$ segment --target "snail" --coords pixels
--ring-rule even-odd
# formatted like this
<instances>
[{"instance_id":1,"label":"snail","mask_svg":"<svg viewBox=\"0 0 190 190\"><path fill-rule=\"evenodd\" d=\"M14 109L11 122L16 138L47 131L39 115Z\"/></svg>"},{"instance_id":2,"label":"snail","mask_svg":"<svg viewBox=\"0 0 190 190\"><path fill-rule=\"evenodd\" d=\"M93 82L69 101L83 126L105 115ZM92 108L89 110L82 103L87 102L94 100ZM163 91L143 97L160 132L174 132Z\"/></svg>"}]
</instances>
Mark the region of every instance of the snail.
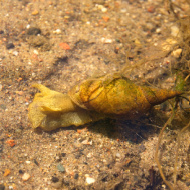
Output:
<instances>
[{"instance_id":1,"label":"snail","mask_svg":"<svg viewBox=\"0 0 190 190\"><path fill-rule=\"evenodd\" d=\"M35 84L32 86L37 88L42 92L36 94L33 101L29 106L29 119L31 120L33 128L37 128L40 127L46 131L50 131L60 127L67 127L72 125L79 126L91 122L106 118L120 118L128 120L133 120L138 118L149 111L154 106L183 93L181 91L153 88L153 87L137 85L129 79L117 73L109 74L100 77L88 79L75 86L66 94L54 91L40 84Z\"/></svg>"}]
</instances>

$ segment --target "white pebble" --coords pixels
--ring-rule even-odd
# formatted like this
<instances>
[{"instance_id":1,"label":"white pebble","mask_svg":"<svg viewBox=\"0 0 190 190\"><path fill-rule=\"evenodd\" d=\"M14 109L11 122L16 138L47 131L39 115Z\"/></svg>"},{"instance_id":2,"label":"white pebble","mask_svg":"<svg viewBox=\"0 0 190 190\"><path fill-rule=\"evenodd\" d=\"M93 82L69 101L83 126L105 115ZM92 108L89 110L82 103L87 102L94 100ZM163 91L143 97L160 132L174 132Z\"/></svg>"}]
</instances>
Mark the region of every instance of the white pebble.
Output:
<instances>
[{"instance_id":1,"label":"white pebble","mask_svg":"<svg viewBox=\"0 0 190 190\"><path fill-rule=\"evenodd\" d=\"M26 173L24 173L22 177L22 180L25 181L29 180L30 178L30 174Z\"/></svg>"},{"instance_id":2,"label":"white pebble","mask_svg":"<svg viewBox=\"0 0 190 190\"><path fill-rule=\"evenodd\" d=\"M88 174L85 175L86 179L86 182L87 184L91 184L95 182L95 179L91 177L88 176Z\"/></svg>"},{"instance_id":3,"label":"white pebble","mask_svg":"<svg viewBox=\"0 0 190 190\"><path fill-rule=\"evenodd\" d=\"M91 158L93 154L94 153L88 153L87 156L87 158Z\"/></svg>"},{"instance_id":4,"label":"white pebble","mask_svg":"<svg viewBox=\"0 0 190 190\"><path fill-rule=\"evenodd\" d=\"M120 153L116 153L116 157L119 158L120 158Z\"/></svg>"},{"instance_id":5,"label":"white pebble","mask_svg":"<svg viewBox=\"0 0 190 190\"><path fill-rule=\"evenodd\" d=\"M107 8L104 7L100 10L104 13L107 12Z\"/></svg>"},{"instance_id":6,"label":"white pebble","mask_svg":"<svg viewBox=\"0 0 190 190\"><path fill-rule=\"evenodd\" d=\"M30 24L29 23L26 27L28 30L30 28Z\"/></svg>"},{"instance_id":7,"label":"white pebble","mask_svg":"<svg viewBox=\"0 0 190 190\"><path fill-rule=\"evenodd\" d=\"M157 28L156 31L156 33L160 34L161 32L161 28Z\"/></svg>"},{"instance_id":8,"label":"white pebble","mask_svg":"<svg viewBox=\"0 0 190 190\"><path fill-rule=\"evenodd\" d=\"M18 56L18 51L14 51L11 53L15 56Z\"/></svg>"},{"instance_id":9,"label":"white pebble","mask_svg":"<svg viewBox=\"0 0 190 190\"><path fill-rule=\"evenodd\" d=\"M179 34L179 28L176 26L172 26L171 29L171 34L173 37L177 37Z\"/></svg>"},{"instance_id":10,"label":"white pebble","mask_svg":"<svg viewBox=\"0 0 190 190\"><path fill-rule=\"evenodd\" d=\"M53 31L53 33L58 34L62 33L61 32L61 30L59 29L55 29L57 30Z\"/></svg>"},{"instance_id":11,"label":"white pebble","mask_svg":"<svg viewBox=\"0 0 190 190\"><path fill-rule=\"evenodd\" d=\"M32 51L34 52L34 54L38 55L40 53L36 50Z\"/></svg>"},{"instance_id":12,"label":"white pebble","mask_svg":"<svg viewBox=\"0 0 190 190\"><path fill-rule=\"evenodd\" d=\"M102 39L101 37L101 41L106 44L112 43L112 39L107 39L103 37Z\"/></svg>"}]
</instances>

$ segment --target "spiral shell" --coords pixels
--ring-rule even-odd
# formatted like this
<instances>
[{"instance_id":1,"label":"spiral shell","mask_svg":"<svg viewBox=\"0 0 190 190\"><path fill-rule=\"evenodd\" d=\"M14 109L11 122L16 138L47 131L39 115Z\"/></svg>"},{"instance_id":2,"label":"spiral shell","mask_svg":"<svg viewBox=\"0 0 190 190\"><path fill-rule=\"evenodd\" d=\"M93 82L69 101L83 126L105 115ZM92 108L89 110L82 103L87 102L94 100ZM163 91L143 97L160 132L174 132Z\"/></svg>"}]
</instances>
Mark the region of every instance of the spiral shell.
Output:
<instances>
[{"instance_id":1,"label":"spiral shell","mask_svg":"<svg viewBox=\"0 0 190 190\"><path fill-rule=\"evenodd\" d=\"M148 86L141 86L137 85L127 78L122 76L117 73L105 76L94 79L89 79L74 87L68 92L68 94L73 102L83 109L91 110L108 115L110 117L122 117L126 119L134 119L140 117L154 106L163 102L178 95L182 94L183 92L164 89L153 88Z\"/></svg>"}]
</instances>

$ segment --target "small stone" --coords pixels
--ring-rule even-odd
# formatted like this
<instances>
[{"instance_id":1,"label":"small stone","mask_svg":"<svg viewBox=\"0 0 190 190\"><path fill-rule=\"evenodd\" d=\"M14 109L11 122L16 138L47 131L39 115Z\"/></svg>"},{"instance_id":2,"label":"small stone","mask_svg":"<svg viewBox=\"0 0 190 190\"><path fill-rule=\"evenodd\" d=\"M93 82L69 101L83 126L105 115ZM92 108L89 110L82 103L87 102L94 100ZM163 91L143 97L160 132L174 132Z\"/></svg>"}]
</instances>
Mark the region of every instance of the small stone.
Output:
<instances>
[{"instance_id":1,"label":"small stone","mask_svg":"<svg viewBox=\"0 0 190 190\"><path fill-rule=\"evenodd\" d=\"M38 166L39 166L39 164L36 159L34 159L34 163Z\"/></svg>"},{"instance_id":2,"label":"small stone","mask_svg":"<svg viewBox=\"0 0 190 190\"><path fill-rule=\"evenodd\" d=\"M30 35L36 35L41 34L41 29L36 27L32 27L28 29L27 34Z\"/></svg>"},{"instance_id":3,"label":"small stone","mask_svg":"<svg viewBox=\"0 0 190 190\"><path fill-rule=\"evenodd\" d=\"M24 173L22 177L22 180L25 181L29 180L31 176L29 175L31 174L25 173Z\"/></svg>"},{"instance_id":4,"label":"small stone","mask_svg":"<svg viewBox=\"0 0 190 190\"><path fill-rule=\"evenodd\" d=\"M176 44L177 44L177 41L175 39L169 38L167 39L166 40L166 41L162 43L162 48L164 51L168 51L171 50L172 47Z\"/></svg>"},{"instance_id":5,"label":"small stone","mask_svg":"<svg viewBox=\"0 0 190 190\"><path fill-rule=\"evenodd\" d=\"M172 52L172 54L175 58L179 58L181 56L182 50L180 47L179 49L177 49Z\"/></svg>"},{"instance_id":6,"label":"small stone","mask_svg":"<svg viewBox=\"0 0 190 190\"><path fill-rule=\"evenodd\" d=\"M62 164L59 163L57 166L58 171L63 172L61 173L65 172L65 169Z\"/></svg>"},{"instance_id":7,"label":"small stone","mask_svg":"<svg viewBox=\"0 0 190 190\"><path fill-rule=\"evenodd\" d=\"M54 176L52 176L51 181L54 183L58 182L59 180L60 179Z\"/></svg>"},{"instance_id":8,"label":"small stone","mask_svg":"<svg viewBox=\"0 0 190 190\"><path fill-rule=\"evenodd\" d=\"M18 51L14 51L11 53L15 56L18 56Z\"/></svg>"},{"instance_id":9,"label":"small stone","mask_svg":"<svg viewBox=\"0 0 190 190\"><path fill-rule=\"evenodd\" d=\"M55 29L57 30L53 31L53 33L57 34L61 34L61 30L59 29Z\"/></svg>"},{"instance_id":10,"label":"small stone","mask_svg":"<svg viewBox=\"0 0 190 190\"><path fill-rule=\"evenodd\" d=\"M119 158L120 158L120 153L116 153L116 157Z\"/></svg>"},{"instance_id":11,"label":"small stone","mask_svg":"<svg viewBox=\"0 0 190 190\"><path fill-rule=\"evenodd\" d=\"M0 190L5 190L5 185L4 184L0 184Z\"/></svg>"},{"instance_id":12,"label":"small stone","mask_svg":"<svg viewBox=\"0 0 190 190\"><path fill-rule=\"evenodd\" d=\"M88 153L87 156L87 158L91 158L93 155L93 153Z\"/></svg>"},{"instance_id":13,"label":"small stone","mask_svg":"<svg viewBox=\"0 0 190 190\"><path fill-rule=\"evenodd\" d=\"M156 33L160 34L161 32L161 28L157 28L156 31Z\"/></svg>"},{"instance_id":14,"label":"small stone","mask_svg":"<svg viewBox=\"0 0 190 190\"><path fill-rule=\"evenodd\" d=\"M64 157L66 156L66 153L61 153L61 156Z\"/></svg>"},{"instance_id":15,"label":"small stone","mask_svg":"<svg viewBox=\"0 0 190 190\"><path fill-rule=\"evenodd\" d=\"M62 158L60 157L62 156L58 155L55 157L55 161L58 162L60 162Z\"/></svg>"},{"instance_id":16,"label":"small stone","mask_svg":"<svg viewBox=\"0 0 190 190\"><path fill-rule=\"evenodd\" d=\"M150 13L154 13L155 11L155 7L152 5L148 7L147 11Z\"/></svg>"},{"instance_id":17,"label":"small stone","mask_svg":"<svg viewBox=\"0 0 190 190\"><path fill-rule=\"evenodd\" d=\"M34 52L34 54L38 55L40 53L36 50L32 51Z\"/></svg>"},{"instance_id":18,"label":"small stone","mask_svg":"<svg viewBox=\"0 0 190 190\"><path fill-rule=\"evenodd\" d=\"M91 177L90 178L88 174L85 175L86 179L86 183L88 184L91 184L95 182L95 179Z\"/></svg>"},{"instance_id":19,"label":"small stone","mask_svg":"<svg viewBox=\"0 0 190 190\"><path fill-rule=\"evenodd\" d=\"M24 171L23 170L19 170L19 174L24 174Z\"/></svg>"},{"instance_id":20,"label":"small stone","mask_svg":"<svg viewBox=\"0 0 190 190\"><path fill-rule=\"evenodd\" d=\"M81 142L81 143L85 145L88 145L89 143L87 139L86 139Z\"/></svg>"},{"instance_id":21,"label":"small stone","mask_svg":"<svg viewBox=\"0 0 190 190\"><path fill-rule=\"evenodd\" d=\"M176 26L172 26L171 29L171 34L173 37L177 37L179 34L179 28Z\"/></svg>"},{"instance_id":22,"label":"small stone","mask_svg":"<svg viewBox=\"0 0 190 190\"><path fill-rule=\"evenodd\" d=\"M107 39L103 37L102 39L101 37L101 41L106 44L112 43L112 39Z\"/></svg>"},{"instance_id":23,"label":"small stone","mask_svg":"<svg viewBox=\"0 0 190 190\"><path fill-rule=\"evenodd\" d=\"M11 172L9 169L5 169L3 176L5 177L9 175Z\"/></svg>"},{"instance_id":24,"label":"small stone","mask_svg":"<svg viewBox=\"0 0 190 190\"><path fill-rule=\"evenodd\" d=\"M104 13L107 12L107 8L104 7L100 10Z\"/></svg>"},{"instance_id":25,"label":"small stone","mask_svg":"<svg viewBox=\"0 0 190 190\"><path fill-rule=\"evenodd\" d=\"M10 43L7 43L6 48L9 49L13 49L15 47L13 43L12 42L8 42Z\"/></svg>"},{"instance_id":26,"label":"small stone","mask_svg":"<svg viewBox=\"0 0 190 190\"><path fill-rule=\"evenodd\" d=\"M79 175L77 172L74 176L74 179L78 179Z\"/></svg>"},{"instance_id":27,"label":"small stone","mask_svg":"<svg viewBox=\"0 0 190 190\"><path fill-rule=\"evenodd\" d=\"M1 91L3 87L1 83L0 86L0 91Z\"/></svg>"},{"instance_id":28,"label":"small stone","mask_svg":"<svg viewBox=\"0 0 190 190\"><path fill-rule=\"evenodd\" d=\"M35 16L39 14L39 11L35 10L32 12L32 16L33 15Z\"/></svg>"}]
</instances>

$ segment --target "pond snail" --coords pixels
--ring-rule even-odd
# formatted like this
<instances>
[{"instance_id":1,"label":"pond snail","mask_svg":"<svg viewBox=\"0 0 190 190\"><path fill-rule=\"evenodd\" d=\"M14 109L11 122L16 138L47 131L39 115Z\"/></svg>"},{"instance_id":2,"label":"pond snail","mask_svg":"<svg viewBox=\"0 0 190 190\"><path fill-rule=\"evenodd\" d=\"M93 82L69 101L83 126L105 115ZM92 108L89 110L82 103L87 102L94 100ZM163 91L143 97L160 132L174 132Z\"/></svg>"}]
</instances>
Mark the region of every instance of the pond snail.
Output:
<instances>
[{"instance_id":1,"label":"pond snail","mask_svg":"<svg viewBox=\"0 0 190 190\"><path fill-rule=\"evenodd\" d=\"M29 118L31 121L34 129L40 127L46 131L50 131L60 127L67 127L73 125L78 126L105 118L120 118L128 120L133 120L138 118L147 112L154 106L183 93L181 91L153 88L153 87L137 85L129 79L117 73L109 74L100 77L88 79L73 87L66 95L49 89L41 84L35 84L32 86L37 88L42 92L36 94L33 101L29 107Z\"/></svg>"}]
</instances>

